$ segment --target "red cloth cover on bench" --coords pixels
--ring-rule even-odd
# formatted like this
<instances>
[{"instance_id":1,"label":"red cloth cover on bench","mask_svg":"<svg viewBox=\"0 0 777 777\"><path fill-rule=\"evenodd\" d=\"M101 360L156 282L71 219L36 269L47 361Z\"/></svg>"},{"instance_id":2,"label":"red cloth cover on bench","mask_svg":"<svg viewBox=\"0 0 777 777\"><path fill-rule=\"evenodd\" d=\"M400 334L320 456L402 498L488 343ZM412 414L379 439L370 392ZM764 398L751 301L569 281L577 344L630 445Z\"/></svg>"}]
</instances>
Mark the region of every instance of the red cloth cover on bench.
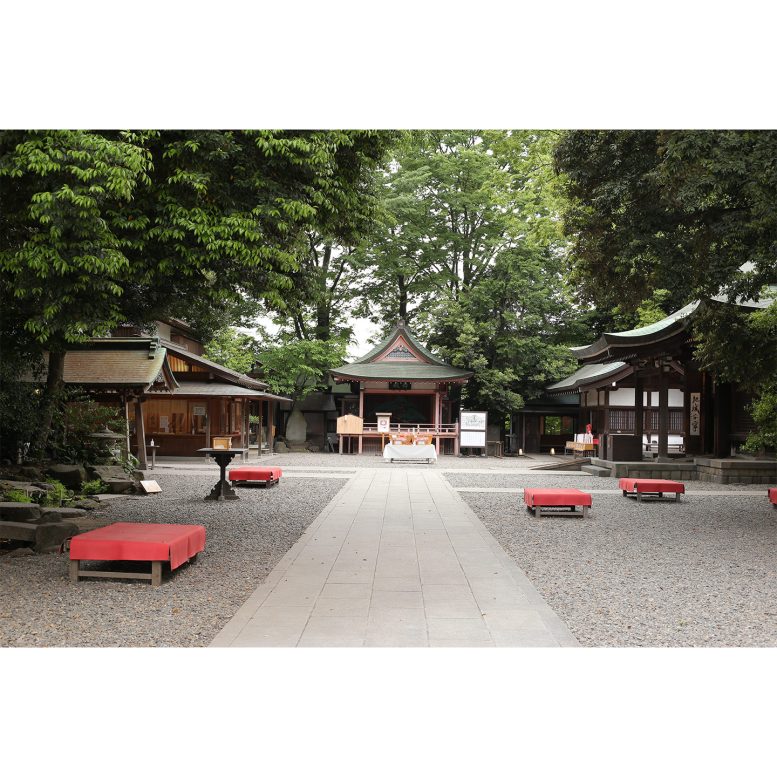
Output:
<instances>
[{"instance_id":1,"label":"red cloth cover on bench","mask_svg":"<svg viewBox=\"0 0 777 777\"><path fill-rule=\"evenodd\" d=\"M528 507L541 506L592 506L592 499L591 494L575 489L549 489L529 488L524 490L524 502Z\"/></svg>"},{"instance_id":2,"label":"red cloth cover on bench","mask_svg":"<svg viewBox=\"0 0 777 777\"><path fill-rule=\"evenodd\" d=\"M771 503L777 505L777 488L768 488L768 496Z\"/></svg>"},{"instance_id":3,"label":"red cloth cover on bench","mask_svg":"<svg viewBox=\"0 0 777 777\"><path fill-rule=\"evenodd\" d=\"M153 524L119 522L72 537L70 544L70 560L170 561L171 570L176 568L204 549L206 537L205 527L201 525Z\"/></svg>"},{"instance_id":4,"label":"red cloth cover on bench","mask_svg":"<svg viewBox=\"0 0 777 777\"><path fill-rule=\"evenodd\" d=\"M676 481L659 479L637 478L619 478L619 487L622 491L642 493L685 493L685 487L684 483Z\"/></svg>"},{"instance_id":5,"label":"red cloth cover on bench","mask_svg":"<svg viewBox=\"0 0 777 777\"><path fill-rule=\"evenodd\" d=\"M283 474L281 468L277 467L247 466L238 466L229 469L229 477L230 481L260 481L279 480Z\"/></svg>"}]
</instances>

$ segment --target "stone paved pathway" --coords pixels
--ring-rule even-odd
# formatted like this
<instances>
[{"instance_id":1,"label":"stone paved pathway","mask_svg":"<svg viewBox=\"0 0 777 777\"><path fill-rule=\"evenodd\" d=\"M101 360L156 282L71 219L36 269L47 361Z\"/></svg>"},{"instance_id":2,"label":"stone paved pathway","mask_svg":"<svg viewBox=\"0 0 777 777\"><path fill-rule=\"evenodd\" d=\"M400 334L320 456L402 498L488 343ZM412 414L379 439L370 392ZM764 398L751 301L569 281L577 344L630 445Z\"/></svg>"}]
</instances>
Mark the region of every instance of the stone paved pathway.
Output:
<instances>
[{"instance_id":1,"label":"stone paved pathway","mask_svg":"<svg viewBox=\"0 0 777 777\"><path fill-rule=\"evenodd\" d=\"M359 469L263 582L210 645L214 647L293 646L473 647L500 646L574 646L579 643L448 482L436 469L380 469Z\"/></svg>"}]
</instances>

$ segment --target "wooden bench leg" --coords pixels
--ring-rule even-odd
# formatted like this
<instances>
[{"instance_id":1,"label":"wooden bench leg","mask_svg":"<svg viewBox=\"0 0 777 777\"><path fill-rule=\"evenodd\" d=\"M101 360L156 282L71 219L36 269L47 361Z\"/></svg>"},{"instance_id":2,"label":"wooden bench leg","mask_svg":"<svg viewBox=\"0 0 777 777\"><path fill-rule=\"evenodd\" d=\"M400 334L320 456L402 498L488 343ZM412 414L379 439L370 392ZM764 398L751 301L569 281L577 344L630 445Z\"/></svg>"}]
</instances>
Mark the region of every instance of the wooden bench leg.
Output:
<instances>
[{"instance_id":1,"label":"wooden bench leg","mask_svg":"<svg viewBox=\"0 0 777 777\"><path fill-rule=\"evenodd\" d=\"M71 559L69 563L69 576L70 582L77 583L79 578L80 561Z\"/></svg>"},{"instance_id":2,"label":"wooden bench leg","mask_svg":"<svg viewBox=\"0 0 777 777\"><path fill-rule=\"evenodd\" d=\"M152 561L152 576L151 581L152 587L157 587L161 585L162 575L162 561Z\"/></svg>"},{"instance_id":3,"label":"wooden bench leg","mask_svg":"<svg viewBox=\"0 0 777 777\"><path fill-rule=\"evenodd\" d=\"M679 491L675 493L675 501L679 502L680 501L681 491L680 493Z\"/></svg>"},{"instance_id":4,"label":"wooden bench leg","mask_svg":"<svg viewBox=\"0 0 777 777\"><path fill-rule=\"evenodd\" d=\"M583 520L587 519L588 515L588 509L589 509L587 505L583 505L582 508L582 518Z\"/></svg>"}]
</instances>

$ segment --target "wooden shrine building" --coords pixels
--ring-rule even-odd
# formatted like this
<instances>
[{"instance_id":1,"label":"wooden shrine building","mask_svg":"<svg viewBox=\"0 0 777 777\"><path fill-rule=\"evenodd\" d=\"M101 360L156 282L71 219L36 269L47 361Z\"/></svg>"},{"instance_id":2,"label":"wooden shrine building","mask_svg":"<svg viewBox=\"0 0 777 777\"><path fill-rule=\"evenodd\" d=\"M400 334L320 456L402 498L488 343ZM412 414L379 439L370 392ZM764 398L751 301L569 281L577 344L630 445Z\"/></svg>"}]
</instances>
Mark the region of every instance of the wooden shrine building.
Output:
<instances>
[{"instance_id":1,"label":"wooden shrine building","mask_svg":"<svg viewBox=\"0 0 777 777\"><path fill-rule=\"evenodd\" d=\"M620 332L605 333L591 345L571 349L582 365L575 373L547 388L548 395L577 393L580 398L580 423L590 423L600 440L599 457L613 461L641 461L645 452L655 450L659 461L669 461L670 456L712 456L718 458L731 456L753 427L747 408L752 398L733 384L716 382L710 374L700 369L693 356L693 327L704 305L730 304L720 297L702 302L696 300L654 324ZM751 310L768 306L772 299L763 299L759 302L738 302L738 306Z\"/></svg>"},{"instance_id":2,"label":"wooden shrine building","mask_svg":"<svg viewBox=\"0 0 777 777\"><path fill-rule=\"evenodd\" d=\"M378 450L383 438L377 427L378 414L390 414L390 431L414 430L432 435L438 452L458 453L458 428L459 406L458 399L452 396L452 389L466 383L473 373L447 364L422 346L415 334L400 320L387 337L361 358L330 371L335 382L341 384L350 383L352 396L358 397L357 414L363 421L363 431L358 436L358 451Z\"/></svg>"}]
</instances>

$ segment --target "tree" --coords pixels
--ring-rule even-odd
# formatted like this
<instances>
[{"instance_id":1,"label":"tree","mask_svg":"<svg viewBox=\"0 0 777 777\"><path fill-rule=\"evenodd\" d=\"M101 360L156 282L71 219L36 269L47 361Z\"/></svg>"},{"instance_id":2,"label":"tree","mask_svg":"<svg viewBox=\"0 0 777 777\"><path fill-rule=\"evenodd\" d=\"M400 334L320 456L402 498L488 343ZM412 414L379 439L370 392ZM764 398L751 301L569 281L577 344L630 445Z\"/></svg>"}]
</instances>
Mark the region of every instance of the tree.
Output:
<instances>
[{"instance_id":1,"label":"tree","mask_svg":"<svg viewBox=\"0 0 777 777\"><path fill-rule=\"evenodd\" d=\"M328 383L329 370L343 363L346 355L346 347L344 342L336 340L300 340L289 337L286 341L262 351L259 358L262 369L262 377L274 393L290 397L296 402L301 401L312 392L325 389Z\"/></svg>"},{"instance_id":2,"label":"tree","mask_svg":"<svg viewBox=\"0 0 777 777\"><path fill-rule=\"evenodd\" d=\"M387 328L399 317L412 320L414 328L448 361L477 372L464 390L467 405L488 408L496 417L520 409L526 397L534 397L548 384L570 370L573 362L565 347L587 331L577 323L581 315L564 283L563 266L565 243L560 228L551 153L555 137L552 132L470 131L443 131L415 134L402 146L386 173L383 198L387 218L371 241L372 283L367 286L365 308L372 305L373 317Z\"/></svg>"},{"instance_id":3,"label":"tree","mask_svg":"<svg viewBox=\"0 0 777 777\"><path fill-rule=\"evenodd\" d=\"M233 327L226 327L216 333L212 339L206 344L204 351L205 357L244 374L250 372L259 358L260 345L255 338L247 334L238 332Z\"/></svg>"},{"instance_id":4,"label":"tree","mask_svg":"<svg viewBox=\"0 0 777 777\"><path fill-rule=\"evenodd\" d=\"M68 343L106 332L120 320L147 324L159 317L176 316L189 320L205 337L231 322L224 318L248 310L255 299L282 308L289 291L306 230L318 229L350 239L353 226L345 214L361 194L366 166L383 151L380 133L336 131L213 131L117 132L5 132L0 135L0 177L4 204L0 229L0 279L4 297L12 295L16 303L4 310L3 332L26 333L50 353L47 396L53 404L61 387L64 353ZM42 419L39 449L43 449L51 416L48 410Z\"/></svg>"},{"instance_id":5,"label":"tree","mask_svg":"<svg viewBox=\"0 0 777 777\"><path fill-rule=\"evenodd\" d=\"M107 208L130 200L138 187L148 181L150 156L131 133L122 133L118 139L109 139L97 133L77 131L7 132L0 133L0 180L3 206L0 212L0 289L4 303L2 321L3 337L35 344L49 351L47 387L39 421L38 449L44 447L62 385L65 352L69 344L107 330L121 319L121 278L128 272L129 263L121 248L121 241L104 214Z\"/></svg>"},{"instance_id":6,"label":"tree","mask_svg":"<svg viewBox=\"0 0 777 777\"><path fill-rule=\"evenodd\" d=\"M757 298L766 284L777 282L777 176L773 163L777 149L777 132L735 131L569 131L562 136L553 154L568 202L564 214L565 229L572 241L574 276L582 297L602 307L634 310L660 288L671 292L665 303L675 310L693 299L724 293L732 300L738 297ZM748 271L739 269L747 263Z\"/></svg>"}]
</instances>

